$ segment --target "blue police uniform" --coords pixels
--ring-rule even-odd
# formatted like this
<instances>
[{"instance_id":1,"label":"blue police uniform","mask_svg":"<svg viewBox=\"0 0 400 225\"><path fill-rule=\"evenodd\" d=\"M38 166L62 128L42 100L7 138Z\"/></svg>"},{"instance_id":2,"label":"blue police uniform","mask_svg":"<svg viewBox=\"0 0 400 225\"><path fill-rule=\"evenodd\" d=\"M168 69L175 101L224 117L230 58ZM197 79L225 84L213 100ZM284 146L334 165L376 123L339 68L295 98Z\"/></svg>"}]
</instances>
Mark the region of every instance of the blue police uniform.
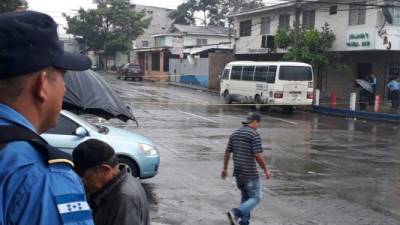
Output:
<instances>
[{"instance_id":1,"label":"blue police uniform","mask_svg":"<svg viewBox=\"0 0 400 225\"><path fill-rule=\"evenodd\" d=\"M66 165L70 162L65 159L53 159L47 162L43 154L35 147L29 143L24 141L16 141L0 146L0 225L18 224L21 225L56 225L60 224L93 225L92 214L85 197L83 186L80 179L71 168L73 167ZM0 125L18 124L35 131L33 125L22 115L6 105L0 104Z\"/></svg>"}]
</instances>

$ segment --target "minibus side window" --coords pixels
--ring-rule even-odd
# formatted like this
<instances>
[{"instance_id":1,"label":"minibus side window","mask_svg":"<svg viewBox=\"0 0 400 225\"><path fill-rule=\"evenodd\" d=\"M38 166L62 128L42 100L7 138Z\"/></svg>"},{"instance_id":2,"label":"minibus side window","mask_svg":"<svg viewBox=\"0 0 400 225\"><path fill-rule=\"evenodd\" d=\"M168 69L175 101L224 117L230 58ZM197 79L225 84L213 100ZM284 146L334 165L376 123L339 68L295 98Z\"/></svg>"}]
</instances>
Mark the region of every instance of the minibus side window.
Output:
<instances>
[{"instance_id":1,"label":"minibus side window","mask_svg":"<svg viewBox=\"0 0 400 225\"><path fill-rule=\"evenodd\" d=\"M275 83L275 80L276 76L277 66L270 66L267 74L267 83Z\"/></svg>"},{"instance_id":2,"label":"minibus side window","mask_svg":"<svg viewBox=\"0 0 400 225\"><path fill-rule=\"evenodd\" d=\"M227 80L229 79L229 74L230 70L229 69L225 69L223 72L222 79Z\"/></svg>"},{"instance_id":3,"label":"minibus side window","mask_svg":"<svg viewBox=\"0 0 400 225\"><path fill-rule=\"evenodd\" d=\"M260 81L265 82L266 80L267 75L268 71L268 66L257 66L255 70L254 82L255 81Z\"/></svg>"},{"instance_id":4,"label":"minibus side window","mask_svg":"<svg viewBox=\"0 0 400 225\"><path fill-rule=\"evenodd\" d=\"M253 81L254 75L254 71L255 67L253 66L244 66L243 69L242 76L242 80L247 81Z\"/></svg>"},{"instance_id":5,"label":"minibus side window","mask_svg":"<svg viewBox=\"0 0 400 225\"><path fill-rule=\"evenodd\" d=\"M233 66L232 69L231 76L231 80L241 80L242 70L242 66Z\"/></svg>"}]
</instances>

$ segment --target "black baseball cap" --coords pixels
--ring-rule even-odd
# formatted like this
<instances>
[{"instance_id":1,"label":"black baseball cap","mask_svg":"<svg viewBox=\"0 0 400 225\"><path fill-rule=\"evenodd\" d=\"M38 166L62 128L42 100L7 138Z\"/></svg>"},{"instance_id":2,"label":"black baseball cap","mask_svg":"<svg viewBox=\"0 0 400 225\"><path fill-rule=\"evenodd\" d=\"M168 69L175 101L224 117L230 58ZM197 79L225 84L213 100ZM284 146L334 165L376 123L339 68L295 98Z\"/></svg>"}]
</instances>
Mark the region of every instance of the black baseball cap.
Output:
<instances>
[{"instance_id":1,"label":"black baseball cap","mask_svg":"<svg viewBox=\"0 0 400 225\"><path fill-rule=\"evenodd\" d=\"M247 116L245 121L242 121L242 124L249 124L253 121L255 121L260 122L261 118L261 115L257 112L253 112L255 113L251 113Z\"/></svg>"},{"instance_id":2,"label":"black baseball cap","mask_svg":"<svg viewBox=\"0 0 400 225\"><path fill-rule=\"evenodd\" d=\"M113 159L111 158L116 158L114 149L108 144L100 140L94 139L90 139L81 143L74 149L72 154L73 158L75 172L79 175L82 176L84 172L88 169L93 168Z\"/></svg>"},{"instance_id":3,"label":"black baseball cap","mask_svg":"<svg viewBox=\"0 0 400 225\"><path fill-rule=\"evenodd\" d=\"M52 67L64 70L81 71L89 69L92 63L88 57L80 54L75 54L64 51L57 33L57 24L49 15L33 11L25 11L23 12L0 13L0 79L5 79L31 73L52 66Z\"/></svg>"}]
</instances>

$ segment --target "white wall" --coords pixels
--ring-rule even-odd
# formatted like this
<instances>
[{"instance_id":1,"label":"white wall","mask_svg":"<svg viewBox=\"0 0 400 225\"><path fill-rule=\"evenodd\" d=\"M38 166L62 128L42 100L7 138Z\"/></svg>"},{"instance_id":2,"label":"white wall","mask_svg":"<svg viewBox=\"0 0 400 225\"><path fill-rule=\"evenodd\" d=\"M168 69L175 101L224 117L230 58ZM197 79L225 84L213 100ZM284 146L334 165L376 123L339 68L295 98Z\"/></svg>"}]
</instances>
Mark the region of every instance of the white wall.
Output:
<instances>
[{"instance_id":1,"label":"white wall","mask_svg":"<svg viewBox=\"0 0 400 225\"><path fill-rule=\"evenodd\" d=\"M162 8L149 6L137 5L136 6L134 10L138 12L145 11L146 13L145 19L146 18L152 18L149 27L145 30L144 34L143 34L136 39L136 48L142 48L142 40L149 41L149 46L147 47L154 47L154 38L151 36L153 35L167 32L171 25L173 21L168 17L169 13L173 10Z\"/></svg>"},{"instance_id":2,"label":"white wall","mask_svg":"<svg viewBox=\"0 0 400 225\"><path fill-rule=\"evenodd\" d=\"M192 46L196 46L197 44L197 39L207 39L207 44L218 44L222 42L229 42L229 37L212 36L202 35L186 35L184 36L183 37L183 47ZM165 46L168 47L173 47L173 39L176 37L181 37L179 36L175 36L167 35L165 36Z\"/></svg>"},{"instance_id":3,"label":"white wall","mask_svg":"<svg viewBox=\"0 0 400 225\"><path fill-rule=\"evenodd\" d=\"M229 37L215 36L197 35L186 35L188 36L184 36L184 46L196 46L197 44L197 39L207 39L207 45L212 44L218 44L222 42L229 42Z\"/></svg>"},{"instance_id":4,"label":"white wall","mask_svg":"<svg viewBox=\"0 0 400 225\"><path fill-rule=\"evenodd\" d=\"M361 25L355 25L349 26L349 6L337 4L338 10L337 15L329 15L329 4L304 5L303 10L312 9L316 9L315 22L315 28L319 29L327 22L336 36L336 40L333 44L332 51L348 51L371 50L386 50L387 46L383 44L383 36L377 34L383 23L383 18L381 10L376 8L366 10L366 23ZM271 19L271 34L275 35L279 24L279 14L290 14L290 26L293 27L294 17L294 9L291 7L254 14L234 17L236 34L238 38L236 41L236 54L253 54L258 52L264 53L261 44L262 35L260 34L261 24L261 18L269 16ZM400 26L392 26L386 25L384 29L391 44L391 50L400 50ZM252 32L251 36L245 37L239 37L240 26L240 21L244 21L252 18ZM360 46L356 47L347 45L348 42L369 42L369 46ZM368 38L349 39L351 35L356 36L360 34L368 34ZM346 3L353 2L360 2L361 0L350 1L342 0L338 0L334 2L342 2ZM372 5L380 1L369 1ZM300 23L302 23L302 14L300 17ZM279 48L277 52L283 52Z\"/></svg>"}]
</instances>

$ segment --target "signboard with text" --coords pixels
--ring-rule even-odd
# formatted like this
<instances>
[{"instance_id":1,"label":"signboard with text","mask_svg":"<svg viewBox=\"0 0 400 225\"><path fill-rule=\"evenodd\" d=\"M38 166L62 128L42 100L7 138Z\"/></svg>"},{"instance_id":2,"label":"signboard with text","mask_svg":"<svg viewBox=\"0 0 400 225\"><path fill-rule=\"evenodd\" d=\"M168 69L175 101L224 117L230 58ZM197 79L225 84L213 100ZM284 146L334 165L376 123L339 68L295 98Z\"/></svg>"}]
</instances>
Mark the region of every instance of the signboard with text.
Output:
<instances>
[{"instance_id":1,"label":"signboard with text","mask_svg":"<svg viewBox=\"0 0 400 225\"><path fill-rule=\"evenodd\" d=\"M375 33L372 31L368 29L356 29L354 30L348 30L346 36L346 45L347 49L352 50L360 50L375 49Z\"/></svg>"},{"instance_id":2,"label":"signboard with text","mask_svg":"<svg viewBox=\"0 0 400 225\"><path fill-rule=\"evenodd\" d=\"M183 38L179 37L173 37L172 42L172 46L171 53L174 55L179 55L183 54Z\"/></svg>"}]
</instances>

